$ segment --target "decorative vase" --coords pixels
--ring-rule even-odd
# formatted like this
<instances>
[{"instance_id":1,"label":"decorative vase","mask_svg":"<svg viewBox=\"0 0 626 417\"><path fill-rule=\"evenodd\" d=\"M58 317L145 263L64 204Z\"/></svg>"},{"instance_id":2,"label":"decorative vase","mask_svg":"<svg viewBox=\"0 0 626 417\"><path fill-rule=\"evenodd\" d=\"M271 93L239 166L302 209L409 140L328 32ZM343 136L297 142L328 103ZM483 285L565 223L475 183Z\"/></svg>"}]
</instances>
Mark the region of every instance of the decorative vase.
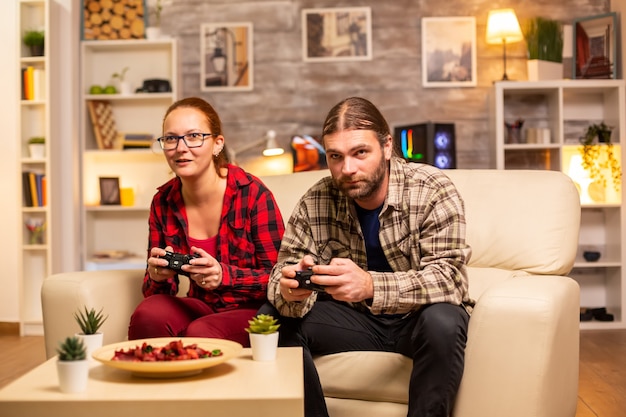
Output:
<instances>
[{"instance_id":1,"label":"decorative vase","mask_svg":"<svg viewBox=\"0 0 626 417\"><path fill-rule=\"evenodd\" d=\"M533 81L550 80L563 79L563 64L559 63L535 59L535 60L527 60L528 81Z\"/></svg>"},{"instance_id":2,"label":"decorative vase","mask_svg":"<svg viewBox=\"0 0 626 417\"><path fill-rule=\"evenodd\" d=\"M89 361L85 359L86 360L70 361L65 361L57 360L57 371L60 390L65 393L78 393L86 391L89 372Z\"/></svg>"},{"instance_id":3,"label":"decorative vase","mask_svg":"<svg viewBox=\"0 0 626 417\"><path fill-rule=\"evenodd\" d=\"M92 353L99 348L103 346L103 333L99 332L94 334L88 334L76 333L75 336L79 337L83 342L86 348L86 355L88 360L93 360Z\"/></svg>"},{"instance_id":4,"label":"decorative vase","mask_svg":"<svg viewBox=\"0 0 626 417\"><path fill-rule=\"evenodd\" d=\"M276 357L278 345L279 332L268 334L249 333L253 360L258 361L274 361Z\"/></svg>"},{"instance_id":5,"label":"decorative vase","mask_svg":"<svg viewBox=\"0 0 626 417\"><path fill-rule=\"evenodd\" d=\"M149 40L156 40L161 38L161 28L157 26L151 26L146 28L146 38Z\"/></svg>"}]
</instances>

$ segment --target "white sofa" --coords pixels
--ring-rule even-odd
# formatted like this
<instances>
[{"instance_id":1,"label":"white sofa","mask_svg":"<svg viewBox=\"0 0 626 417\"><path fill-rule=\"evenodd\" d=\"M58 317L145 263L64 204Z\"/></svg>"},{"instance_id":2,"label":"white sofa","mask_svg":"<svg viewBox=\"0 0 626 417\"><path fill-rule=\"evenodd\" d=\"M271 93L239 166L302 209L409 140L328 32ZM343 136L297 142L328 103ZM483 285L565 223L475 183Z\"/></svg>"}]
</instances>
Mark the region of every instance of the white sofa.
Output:
<instances>
[{"instance_id":1,"label":"white sofa","mask_svg":"<svg viewBox=\"0 0 626 417\"><path fill-rule=\"evenodd\" d=\"M470 321L464 373L453 416L461 417L574 417L577 401L579 340L579 285L566 275L572 268L577 248L580 211L578 192L572 182L563 174L551 171L452 170L448 173L466 202L467 239L474 251L469 265L470 294L478 303ZM398 354L375 352L350 352L315 358L332 417L355 416L406 416L407 391L411 360ZM57 274L45 279L42 289L43 314L47 357L54 356L58 341L77 330L71 314L80 306L103 307L109 317L103 328L105 344L125 340L129 315L142 297L140 290L143 271L125 270L121 271L77 272ZM274 194L282 211L287 218L300 195L327 170L263 178Z\"/></svg>"}]
</instances>

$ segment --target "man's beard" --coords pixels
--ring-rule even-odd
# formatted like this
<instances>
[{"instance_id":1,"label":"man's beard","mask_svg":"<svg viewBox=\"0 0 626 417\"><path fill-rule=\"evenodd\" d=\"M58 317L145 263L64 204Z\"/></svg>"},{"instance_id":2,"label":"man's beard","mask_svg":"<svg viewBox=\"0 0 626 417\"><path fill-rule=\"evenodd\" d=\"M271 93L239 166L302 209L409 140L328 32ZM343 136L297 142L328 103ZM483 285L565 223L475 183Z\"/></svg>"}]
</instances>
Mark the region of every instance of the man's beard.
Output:
<instances>
[{"instance_id":1,"label":"man's beard","mask_svg":"<svg viewBox=\"0 0 626 417\"><path fill-rule=\"evenodd\" d=\"M388 163L383 155L376 169L370 176L362 178L354 177L341 177L333 180L336 185L342 193L355 200L364 200L374 195L379 190L382 185L384 178L387 174ZM358 179L358 184L349 184L346 182L351 182Z\"/></svg>"}]
</instances>

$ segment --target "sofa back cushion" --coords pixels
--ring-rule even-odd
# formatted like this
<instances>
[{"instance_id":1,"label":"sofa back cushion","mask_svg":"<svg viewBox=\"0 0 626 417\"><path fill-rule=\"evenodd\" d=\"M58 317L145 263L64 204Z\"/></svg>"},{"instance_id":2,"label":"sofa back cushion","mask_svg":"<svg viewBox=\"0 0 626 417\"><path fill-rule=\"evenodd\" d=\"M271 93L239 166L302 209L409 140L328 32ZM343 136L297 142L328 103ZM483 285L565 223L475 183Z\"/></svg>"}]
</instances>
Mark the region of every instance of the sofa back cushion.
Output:
<instances>
[{"instance_id":1,"label":"sofa back cushion","mask_svg":"<svg viewBox=\"0 0 626 417\"><path fill-rule=\"evenodd\" d=\"M467 240L473 249L469 265L478 268L493 268L515 271L523 271L533 274L543 274L566 275L573 266L578 244L578 235L580 220L579 194L570 178L561 172L532 170L447 170L447 174L455 184L465 202L467 226Z\"/></svg>"},{"instance_id":2,"label":"sofa back cushion","mask_svg":"<svg viewBox=\"0 0 626 417\"><path fill-rule=\"evenodd\" d=\"M467 240L472 248L472 256L469 263L474 271L483 268L502 270L502 275L510 276L506 271L524 271L528 273L564 275L571 270L577 249L580 218L579 195L572 181L565 174L554 171L522 170L478 170L457 169L445 171L457 187L465 203L467 226ZM262 180L274 194L286 222L302 194L319 179L329 175L329 170L319 170L284 175L263 177Z\"/></svg>"}]
</instances>

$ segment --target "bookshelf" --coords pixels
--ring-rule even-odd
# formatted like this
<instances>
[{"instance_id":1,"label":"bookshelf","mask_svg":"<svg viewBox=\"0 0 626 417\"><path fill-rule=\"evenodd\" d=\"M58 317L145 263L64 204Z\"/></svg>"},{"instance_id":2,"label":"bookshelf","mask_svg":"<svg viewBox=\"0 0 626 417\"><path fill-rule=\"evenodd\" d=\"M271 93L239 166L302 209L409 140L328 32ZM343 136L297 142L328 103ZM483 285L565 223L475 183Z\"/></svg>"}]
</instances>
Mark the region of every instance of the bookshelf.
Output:
<instances>
[{"instance_id":1,"label":"bookshelf","mask_svg":"<svg viewBox=\"0 0 626 417\"><path fill-rule=\"evenodd\" d=\"M52 177L50 152L55 139L52 134L49 100L50 42L50 3L45 0L19 0L18 5L18 69L20 87L18 108L19 174L18 172L20 215L18 221L22 231L20 235L21 256L18 264L20 280L19 289L20 335L34 335L43 334L40 288L44 279L53 272L52 243L52 236L55 231L51 210L53 198L50 193ZM25 32L30 30L43 31L45 35L43 51L33 53L22 41ZM45 138L45 143L38 146L39 150L31 149L33 138Z\"/></svg>"},{"instance_id":2,"label":"bookshelf","mask_svg":"<svg viewBox=\"0 0 626 417\"><path fill-rule=\"evenodd\" d=\"M626 328L626 248L625 241L626 209L624 205L624 186L613 187L610 173L604 173L609 180L603 188L580 172L580 163L579 142L589 124L603 121L613 128L612 140L614 153L622 162L626 160L626 109L625 84L623 80L557 80L533 82L498 82L493 86L491 103L493 151L497 169L539 169L560 170L574 179L581 195L581 218L578 255L570 276L579 283L581 290L581 307L606 307L608 312L614 315L614 321L604 322L594 320L581 322L581 329L613 329ZM513 136L508 135L506 124L513 125L518 118L523 120L522 129ZM601 256L597 262L589 262L584 259L583 252L588 250L599 251ZM606 145L599 145L602 153L606 149Z\"/></svg>"},{"instance_id":3,"label":"bookshelf","mask_svg":"<svg viewBox=\"0 0 626 417\"><path fill-rule=\"evenodd\" d=\"M81 198L82 202L81 225L82 234L81 257L82 269L89 270L131 268L144 269L147 246L149 205L157 187L172 177L161 151L134 146L138 143L152 144L152 138L160 136L162 119L168 107L178 99L179 77L177 50L177 41L173 39L106 40L81 42L81 137L82 173ZM118 178L121 196L132 195L132 202L119 201L123 204L101 205L100 178ZM143 92L144 80L168 80L171 91L161 91ZM130 92L121 90L110 76L127 68L124 82L130 85ZM94 85L104 86L111 85L116 87L118 92L114 94L92 94ZM98 111L108 114L108 120L102 120L92 115ZM116 135L107 131L106 126L114 123Z\"/></svg>"}]
</instances>

